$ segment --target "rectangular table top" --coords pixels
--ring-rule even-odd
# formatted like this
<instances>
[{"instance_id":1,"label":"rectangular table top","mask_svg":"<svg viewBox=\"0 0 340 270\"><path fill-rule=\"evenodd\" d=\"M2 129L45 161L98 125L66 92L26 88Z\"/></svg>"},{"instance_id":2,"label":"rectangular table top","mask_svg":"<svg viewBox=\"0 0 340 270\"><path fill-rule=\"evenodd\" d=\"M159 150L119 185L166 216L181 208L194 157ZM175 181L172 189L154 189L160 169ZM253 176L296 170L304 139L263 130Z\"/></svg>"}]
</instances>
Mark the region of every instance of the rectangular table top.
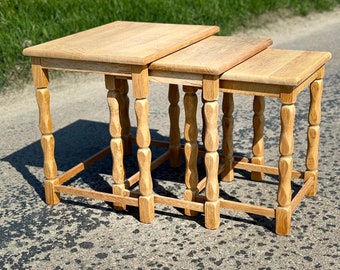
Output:
<instances>
[{"instance_id":1,"label":"rectangular table top","mask_svg":"<svg viewBox=\"0 0 340 270\"><path fill-rule=\"evenodd\" d=\"M117 21L105 25L54 40L24 49L23 54L27 56L87 61L139 65L146 65L160 58L219 32L219 26L188 25L178 24L150 23L138 22Z\"/></svg>"},{"instance_id":2,"label":"rectangular table top","mask_svg":"<svg viewBox=\"0 0 340 270\"><path fill-rule=\"evenodd\" d=\"M272 39L254 38L247 38L227 36L212 36L165 57L152 63L149 68L151 70L155 70L201 74L212 75L219 75L270 46L272 43Z\"/></svg>"},{"instance_id":3,"label":"rectangular table top","mask_svg":"<svg viewBox=\"0 0 340 270\"><path fill-rule=\"evenodd\" d=\"M296 86L300 84L321 67L331 58L331 54L328 52L306 51L292 50L268 49L263 51L246 61L222 74L220 80L238 81L268 84L283 85Z\"/></svg>"}]
</instances>

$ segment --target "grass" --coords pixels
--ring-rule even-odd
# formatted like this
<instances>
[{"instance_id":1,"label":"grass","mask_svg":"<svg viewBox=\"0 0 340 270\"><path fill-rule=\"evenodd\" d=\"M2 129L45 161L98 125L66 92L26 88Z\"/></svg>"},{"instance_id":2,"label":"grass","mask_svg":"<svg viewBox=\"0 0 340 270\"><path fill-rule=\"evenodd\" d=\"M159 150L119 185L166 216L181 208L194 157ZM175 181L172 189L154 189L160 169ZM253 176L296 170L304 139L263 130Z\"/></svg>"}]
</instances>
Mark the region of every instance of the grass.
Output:
<instances>
[{"instance_id":1,"label":"grass","mask_svg":"<svg viewBox=\"0 0 340 270\"><path fill-rule=\"evenodd\" d=\"M289 10L289 14L303 16L314 11L325 11L332 10L335 6L340 4L340 0L203 0L62 0L0 0L0 92L4 92L13 82L19 83L29 79L30 67L29 58L22 56L23 48L103 24L113 21L120 20L196 24L218 25L222 28L220 34L228 35L242 27L250 27L256 25L256 19L260 15L270 12L276 12L283 9Z\"/></svg>"}]
</instances>

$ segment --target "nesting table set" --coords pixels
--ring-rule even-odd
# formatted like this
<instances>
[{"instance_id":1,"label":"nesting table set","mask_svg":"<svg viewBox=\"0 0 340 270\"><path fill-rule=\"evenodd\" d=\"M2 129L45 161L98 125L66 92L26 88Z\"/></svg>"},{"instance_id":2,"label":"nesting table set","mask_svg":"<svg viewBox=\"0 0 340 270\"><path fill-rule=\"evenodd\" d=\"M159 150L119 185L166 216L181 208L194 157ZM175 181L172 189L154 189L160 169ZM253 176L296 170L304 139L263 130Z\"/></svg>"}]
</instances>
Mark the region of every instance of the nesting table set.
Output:
<instances>
[{"instance_id":1,"label":"nesting table set","mask_svg":"<svg viewBox=\"0 0 340 270\"><path fill-rule=\"evenodd\" d=\"M139 208L140 221L146 223L153 222L156 203L182 208L186 215L193 216L200 212L204 214L205 226L210 229L218 229L220 222L220 207L276 218L276 234L289 235L292 213L304 196L315 196L317 189L318 161L318 148L320 129L322 82L325 64L332 56L327 52L315 52L278 50L267 48L273 43L270 39L215 36L220 28L216 26L189 25L117 21L112 23L24 49L23 54L31 57L33 78L39 110L39 127L42 134L41 143L44 155L45 195L47 204L57 204L60 200L60 194L68 194L112 202L116 210L125 209L127 205ZM54 137L52 133L48 71L56 69L104 74L110 115L109 130L112 138L109 147L58 176L54 154ZM260 181L267 174L278 175L277 205L275 209L219 198L219 176L222 181L233 181L235 168L251 171L251 180ZM254 95L253 142L253 158L235 157L233 151L233 94ZM169 142L152 141L148 124L149 106L158 106L148 102L149 90L149 80L169 84L169 113L170 129ZM63 185L70 179L108 153L113 156L112 173L113 181L112 194ZM307 137L306 170L302 172L294 170L293 162L295 102L299 93L310 85L310 102ZM279 149L280 155L277 167L266 166L264 160L264 97L280 98L281 129ZM182 198L172 198L154 194L151 171L168 159L171 167L180 166L183 152L186 160L185 183L186 189ZM123 161L124 155L130 154L133 141L138 144L137 157L139 171L127 179ZM203 103L203 150L197 145L198 132L196 114L197 106L197 91L202 91ZM129 116L128 79L132 79L132 87L137 124L136 138L131 138ZM185 146L180 145L179 110L179 85L183 85L185 118L184 134ZM223 119L222 150L219 154L218 118L220 93L223 93L222 111ZM206 177L199 181L197 170L197 156L204 156ZM150 145L169 148L167 152L152 162ZM294 177L304 179L300 191L292 198L291 181ZM138 192L128 189L138 182Z\"/></svg>"}]
</instances>

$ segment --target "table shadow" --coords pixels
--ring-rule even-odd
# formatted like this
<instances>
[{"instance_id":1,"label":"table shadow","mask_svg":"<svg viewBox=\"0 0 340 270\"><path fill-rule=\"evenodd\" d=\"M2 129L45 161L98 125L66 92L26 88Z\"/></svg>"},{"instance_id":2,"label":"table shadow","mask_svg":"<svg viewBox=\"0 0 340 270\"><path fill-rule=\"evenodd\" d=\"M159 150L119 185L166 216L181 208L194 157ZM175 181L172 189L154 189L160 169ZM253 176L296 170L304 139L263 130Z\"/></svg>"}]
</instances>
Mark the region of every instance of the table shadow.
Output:
<instances>
[{"instance_id":1,"label":"table shadow","mask_svg":"<svg viewBox=\"0 0 340 270\"><path fill-rule=\"evenodd\" d=\"M95 154L109 145L111 138L108 129L108 123L85 120L80 119L63 128L56 131L53 134L55 138L55 156L57 163L58 171L64 172ZM45 201L45 197L43 183L44 179L43 170L43 156L39 139L38 140L1 159L10 163L33 188L42 201ZM81 182L93 190L110 193L112 192L111 184L107 179L111 177L112 163L112 157L110 154L105 157L74 177L69 180L64 184L71 184L77 181L77 184ZM154 192L160 195L176 198L174 190L169 190L160 183L165 180L184 185L185 165L184 157L182 157L182 165L178 168L170 168L167 162L152 172ZM124 163L126 170L126 176L128 177L138 171L138 165L135 154L137 150L137 146L133 144L133 154L129 156L124 157ZM194 218L185 216L183 209L176 208L177 213L166 213L166 211L156 209L156 213L170 217L178 217L192 220L204 227L204 215L199 215ZM272 231L272 223L267 218L249 214L250 220L241 220L244 222L261 226ZM106 206L89 205L81 201L68 199L62 199L66 204L80 205L108 210ZM150 133L152 139L164 141L169 141L168 137L159 134L157 130L151 128ZM162 154L167 150L164 148L159 148L151 147L153 160ZM198 171L200 179L205 176L205 172L203 161L199 161ZM128 207L128 213L138 219L139 214L137 208L133 207ZM239 200L222 191L220 193L221 198L226 198L237 201ZM249 177L249 172L242 172L241 177L245 179ZM222 214L223 219L237 219L237 218ZM133 137L136 133L136 128L132 126L131 131ZM297 193L297 187L293 186L294 193ZM108 203L110 209L112 209L112 204Z\"/></svg>"},{"instance_id":2,"label":"table shadow","mask_svg":"<svg viewBox=\"0 0 340 270\"><path fill-rule=\"evenodd\" d=\"M56 131L53 134L55 138L55 157L59 172L64 172L95 154L99 151L109 146L111 138L108 129L108 123L98 122L80 119L63 128ZM43 170L43 154L41 148L40 140L38 140L5 157L2 160L10 163L34 189L41 199L45 200L43 183L44 179ZM111 192L111 187L101 175L106 174L111 176L112 158L109 154L67 182L68 184L78 178L80 178L92 188L98 191ZM129 176L129 172L134 173L138 168L137 162L130 157L126 157L126 166L127 176ZM168 139L154 130L150 130L151 136L154 139L167 141ZM132 127L131 132L133 137L136 132L136 128ZM157 156L161 151L153 151L153 155Z\"/></svg>"}]
</instances>

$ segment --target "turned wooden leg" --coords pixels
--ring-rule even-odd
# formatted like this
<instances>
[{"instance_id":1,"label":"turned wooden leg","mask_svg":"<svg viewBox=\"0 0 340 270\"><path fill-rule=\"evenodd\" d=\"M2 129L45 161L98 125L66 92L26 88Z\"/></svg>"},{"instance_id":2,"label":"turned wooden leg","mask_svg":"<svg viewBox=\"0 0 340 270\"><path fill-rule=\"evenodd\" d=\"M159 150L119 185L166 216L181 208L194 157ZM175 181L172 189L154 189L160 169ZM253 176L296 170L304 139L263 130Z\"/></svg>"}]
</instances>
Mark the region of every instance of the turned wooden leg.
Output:
<instances>
[{"instance_id":1,"label":"turned wooden leg","mask_svg":"<svg viewBox=\"0 0 340 270\"><path fill-rule=\"evenodd\" d=\"M180 108L178 104L179 100L179 90L178 85L170 84L169 86L168 99L170 104L168 109L170 122L169 141L169 145L170 157L169 161L171 167L178 167L181 165L180 154L180 133L179 122Z\"/></svg>"},{"instance_id":2,"label":"turned wooden leg","mask_svg":"<svg viewBox=\"0 0 340 270\"><path fill-rule=\"evenodd\" d=\"M51 116L50 111L50 93L47 87L49 82L48 74L48 70L41 67L39 58L32 58L32 71L33 79L36 89L36 98L39 110L39 128L42 135L41 140L41 144L44 157L44 174L46 178L44 183L45 195L45 199L46 203L50 205L57 204L60 202L60 193L55 191L55 186L59 184L59 181L57 177L57 167L54 154L55 142L52 132L53 125Z\"/></svg>"},{"instance_id":3,"label":"turned wooden leg","mask_svg":"<svg viewBox=\"0 0 340 270\"><path fill-rule=\"evenodd\" d=\"M252 149L253 155L251 162L251 163L255 164L264 165L264 135L263 137L264 129L264 120L265 122L264 116L265 102L265 98L261 96L256 96L254 97L253 108L254 112L253 121L253 128L254 134L253 141L253 145ZM251 179L254 180L258 181L263 179L264 177L264 173L262 172L251 172Z\"/></svg>"},{"instance_id":4,"label":"turned wooden leg","mask_svg":"<svg viewBox=\"0 0 340 270\"><path fill-rule=\"evenodd\" d=\"M294 147L294 140L293 133L295 114L295 108L294 104L283 104L281 108L281 131L279 147L280 153L281 155L279 159L278 167L279 177L278 194L277 198L278 206L276 209L276 233L280 235L287 235L290 233L291 221L291 195L292 197L291 183L293 164L292 156Z\"/></svg>"},{"instance_id":5,"label":"turned wooden leg","mask_svg":"<svg viewBox=\"0 0 340 270\"><path fill-rule=\"evenodd\" d=\"M196 196L198 195L198 190L197 186L198 182L198 173L197 166L198 148L197 139L198 135L197 122L196 116L197 108L197 98L196 91L198 90L193 87L185 86L184 85L183 89L185 93L184 99L185 119L184 136L186 141L184 148L186 163L185 179L186 189L184 196L184 200L194 201ZM189 209L185 209L185 214L189 216L197 215L197 212L193 211Z\"/></svg>"},{"instance_id":6,"label":"turned wooden leg","mask_svg":"<svg viewBox=\"0 0 340 270\"><path fill-rule=\"evenodd\" d=\"M108 90L107 98L110 114L109 128L110 134L112 138L110 144L113 161L112 170L112 175L114 183L112 188L113 194L123 196L125 188L124 182L125 180L125 171L123 162L124 154L123 148L122 130L120 110L121 99L121 95L119 87L120 81L115 79L115 77L111 75L105 75L105 83ZM115 203L113 207L117 210L122 210L126 209L126 204Z\"/></svg>"},{"instance_id":7,"label":"turned wooden leg","mask_svg":"<svg viewBox=\"0 0 340 270\"><path fill-rule=\"evenodd\" d=\"M314 81L310 86L310 104L308 120L309 121L309 125L307 133L307 138L308 144L307 148L306 165L306 170L304 178L306 182L310 177L314 177L314 182L309 192L305 195L310 196L315 196L317 192L318 172L318 148L320 136L320 126L319 126L321 119L321 101L323 86L323 80L319 79Z\"/></svg>"},{"instance_id":8,"label":"turned wooden leg","mask_svg":"<svg viewBox=\"0 0 340 270\"><path fill-rule=\"evenodd\" d=\"M204 211L205 215L205 226L209 229L215 229L219 227L220 221L220 207L219 194L218 171L219 164L218 143L219 142L217 126L218 122L219 104L218 106L219 88L219 79L215 76L205 76L203 80L203 97L206 102L204 104L204 118L206 125L206 127L204 143L206 151L205 158L206 180L206 187L205 191L206 199L205 207Z\"/></svg>"},{"instance_id":9,"label":"turned wooden leg","mask_svg":"<svg viewBox=\"0 0 340 270\"><path fill-rule=\"evenodd\" d=\"M233 161L234 163L233 148L233 131L234 121L233 114L234 108L233 93L223 93L223 101L222 106L223 114L222 123L223 131L222 152L223 156L224 170L221 175L222 181L232 181L234 178Z\"/></svg>"},{"instance_id":10,"label":"turned wooden leg","mask_svg":"<svg viewBox=\"0 0 340 270\"><path fill-rule=\"evenodd\" d=\"M125 155L130 155L132 152L132 147L131 132L130 134L131 127L129 115L129 100L128 93L129 89L128 87L128 83L126 79L115 79L115 83L116 87L120 94L119 99L119 111L121 127L121 136L123 140L123 144L124 152Z\"/></svg>"},{"instance_id":11,"label":"turned wooden leg","mask_svg":"<svg viewBox=\"0 0 340 270\"><path fill-rule=\"evenodd\" d=\"M136 142L139 148L137 152L137 156L140 174L139 184L139 188L141 195L139 198L139 205L140 221L146 223L151 223L154 219L154 201L152 180L151 173L151 151L149 147L151 140L148 123L149 103L147 99L149 92L148 70L147 66L140 67L139 65L132 68L132 76L133 94L136 99L135 102L135 110L137 122L137 127Z\"/></svg>"},{"instance_id":12,"label":"turned wooden leg","mask_svg":"<svg viewBox=\"0 0 340 270\"><path fill-rule=\"evenodd\" d=\"M202 144L203 142L202 150L205 151L205 145L204 145L206 129L206 122L204 118L204 105L206 101L205 101L203 97L203 93L202 92L201 99L202 104L201 111L202 125L201 138Z\"/></svg>"}]
</instances>

